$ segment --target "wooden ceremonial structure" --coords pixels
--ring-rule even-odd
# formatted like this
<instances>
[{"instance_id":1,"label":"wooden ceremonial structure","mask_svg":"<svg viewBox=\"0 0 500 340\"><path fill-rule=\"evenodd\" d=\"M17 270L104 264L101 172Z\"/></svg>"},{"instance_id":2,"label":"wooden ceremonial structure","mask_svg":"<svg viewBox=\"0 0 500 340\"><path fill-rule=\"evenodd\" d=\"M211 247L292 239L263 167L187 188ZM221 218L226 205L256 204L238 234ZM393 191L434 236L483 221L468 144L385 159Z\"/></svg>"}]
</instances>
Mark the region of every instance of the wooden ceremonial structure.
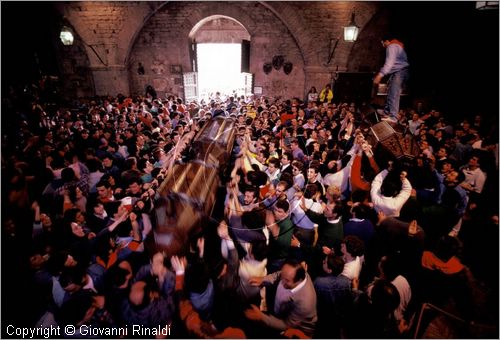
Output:
<instances>
[{"instance_id":1,"label":"wooden ceremonial structure","mask_svg":"<svg viewBox=\"0 0 500 340\"><path fill-rule=\"evenodd\" d=\"M165 252L167 256L184 252L190 236L200 231L211 214L215 204L217 190L220 184L220 172L226 168L231 154L236 134L235 120L219 116L206 121L202 128L194 136L194 132L185 135L179 143L171 152L171 158L166 170L166 175L158 190L159 197L155 200L155 225L152 232L146 241L146 247L154 252L159 251ZM181 155L188 155L182 159Z\"/></svg>"}]
</instances>

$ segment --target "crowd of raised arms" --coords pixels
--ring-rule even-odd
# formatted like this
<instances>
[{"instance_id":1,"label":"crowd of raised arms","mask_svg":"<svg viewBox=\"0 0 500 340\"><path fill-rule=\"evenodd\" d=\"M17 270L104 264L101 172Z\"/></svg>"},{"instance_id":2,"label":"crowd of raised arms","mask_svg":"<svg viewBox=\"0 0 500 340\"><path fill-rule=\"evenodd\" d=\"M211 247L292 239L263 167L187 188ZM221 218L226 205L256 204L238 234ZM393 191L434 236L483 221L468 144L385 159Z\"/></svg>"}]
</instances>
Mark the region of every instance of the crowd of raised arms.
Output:
<instances>
[{"instance_id":1,"label":"crowd of raised arms","mask_svg":"<svg viewBox=\"0 0 500 340\"><path fill-rule=\"evenodd\" d=\"M487 258L497 262L498 242L492 235L498 231L498 122L476 115L460 119L423 105L399 111L398 122L418 143L419 155L407 162L377 157L376 146L369 143L366 110L354 103L337 103L334 97L324 103L291 98L241 97L215 98L206 103L185 102L179 97L125 96L79 99L68 105L59 105L13 91L2 99L2 257L4 302L29 301L18 311L3 312L5 318L32 326L66 325L104 327L130 327L129 338L134 324L152 328L170 324L171 337L205 338L224 337L355 338L412 337L418 312L423 301L442 306L452 300L455 314L466 320L477 320L469 282L475 274L468 263L476 258L461 251L469 244L481 242L483 265L499 268L495 263L486 264ZM235 119L237 132L230 164L230 173L221 184L225 189L217 221L203 226L203 233L192 236L180 254L153 253L143 243L156 224L154 215L157 190L172 163L183 163L182 154L174 152L185 134L198 130L216 115Z\"/></svg>"}]
</instances>

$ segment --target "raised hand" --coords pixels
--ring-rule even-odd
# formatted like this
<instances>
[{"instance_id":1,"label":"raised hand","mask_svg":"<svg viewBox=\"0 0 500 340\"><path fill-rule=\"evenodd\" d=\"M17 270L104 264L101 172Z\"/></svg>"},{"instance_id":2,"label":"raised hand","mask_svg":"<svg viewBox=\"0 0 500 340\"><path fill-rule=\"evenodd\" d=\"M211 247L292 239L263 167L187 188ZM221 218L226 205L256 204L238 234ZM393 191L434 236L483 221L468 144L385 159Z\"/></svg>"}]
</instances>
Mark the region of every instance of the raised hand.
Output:
<instances>
[{"instance_id":1,"label":"raised hand","mask_svg":"<svg viewBox=\"0 0 500 340\"><path fill-rule=\"evenodd\" d=\"M228 228L228 227L225 221L221 221L219 224L219 226L217 228L217 232L220 238L223 239L229 239Z\"/></svg>"},{"instance_id":2,"label":"raised hand","mask_svg":"<svg viewBox=\"0 0 500 340\"><path fill-rule=\"evenodd\" d=\"M200 237L197 241L197 245L199 252L199 257L202 258L203 258L204 252L204 246L205 242L204 237Z\"/></svg>"},{"instance_id":3,"label":"raised hand","mask_svg":"<svg viewBox=\"0 0 500 340\"><path fill-rule=\"evenodd\" d=\"M250 320L257 321L262 320L263 314L257 306L252 304L250 309L246 309L244 312L245 316Z\"/></svg>"},{"instance_id":4,"label":"raised hand","mask_svg":"<svg viewBox=\"0 0 500 340\"><path fill-rule=\"evenodd\" d=\"M409 225L408 229L408 233L410 236L414 236L417 232L417 222L416 220L412 220Z\"/></svg>"},{"instance_id":5,"label":"raised hand","mask_svg":"<svg viewBox=\"0 0 500 340\"><path fill-rule=\"evenodd\" d=\"M174 255L173 257L172 255L171 262L172 268L176 273L177 275L181 275L181 273L184 273L187 262L186 258L184 257L179 258L178 256Z\"/></svg>"}]
</instances>

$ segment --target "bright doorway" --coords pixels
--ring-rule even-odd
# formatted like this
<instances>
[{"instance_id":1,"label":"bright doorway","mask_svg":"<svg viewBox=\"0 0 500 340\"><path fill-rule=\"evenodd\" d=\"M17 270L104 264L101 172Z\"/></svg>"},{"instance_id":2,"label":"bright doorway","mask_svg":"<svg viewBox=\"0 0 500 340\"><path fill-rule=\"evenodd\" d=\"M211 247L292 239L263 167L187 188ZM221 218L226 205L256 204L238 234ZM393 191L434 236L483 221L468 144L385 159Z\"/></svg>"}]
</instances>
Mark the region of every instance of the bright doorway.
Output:
<instances>
[{"instance_id":1,"label":"bright doorway","mask_svg":"<svg viewBox=\"0 0 500 340\"><path fill-rule=\"evenodd\" d=\"M214 98L216 92L220 93L221 100L230 95L245 96L251 96L253 89L253 76L250 72L250 34L242 24L233 18L221 15L214 15L200 20L192 29L189 35L190 41L190 62L193 70L183 74L183 82L186 101L194 100L208 102Z\"/></svg>"},{"instance_id":2,"label":"bright doorway","mask_svg":"<svg viewBox=\"0 0 500 340\"><path fill-rule=\"evenodd\" d=\"M244 90L244 85L241 70L241 44L219 43L199 43L197 47L198 79L199 98L207 101L214 97L216 92L220 92L221 97L234 94L241 94Z\"/></svg>"}]
</instances>

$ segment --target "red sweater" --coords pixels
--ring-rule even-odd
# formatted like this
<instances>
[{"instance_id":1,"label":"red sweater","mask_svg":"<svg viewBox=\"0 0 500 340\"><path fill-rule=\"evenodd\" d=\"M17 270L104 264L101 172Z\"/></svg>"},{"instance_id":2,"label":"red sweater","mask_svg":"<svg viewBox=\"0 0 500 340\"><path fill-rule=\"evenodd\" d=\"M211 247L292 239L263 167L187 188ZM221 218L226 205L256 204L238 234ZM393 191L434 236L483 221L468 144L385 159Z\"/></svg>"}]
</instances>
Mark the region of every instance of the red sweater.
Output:
<instances>
[{"instance_id":1,"label":"red sweater","mask_svg":"<svg viewBox=\"0 0 500 340\"><path fill-rule=\"evenodd\" d=\"M355 154L351 170L351 185L352 191L359 190L370 191L371 183L367 181L365 181L361 174L362 156ZM377 174L380 170L373 157L368 157L371 167Z\"/></svg>"}]
</instances>

